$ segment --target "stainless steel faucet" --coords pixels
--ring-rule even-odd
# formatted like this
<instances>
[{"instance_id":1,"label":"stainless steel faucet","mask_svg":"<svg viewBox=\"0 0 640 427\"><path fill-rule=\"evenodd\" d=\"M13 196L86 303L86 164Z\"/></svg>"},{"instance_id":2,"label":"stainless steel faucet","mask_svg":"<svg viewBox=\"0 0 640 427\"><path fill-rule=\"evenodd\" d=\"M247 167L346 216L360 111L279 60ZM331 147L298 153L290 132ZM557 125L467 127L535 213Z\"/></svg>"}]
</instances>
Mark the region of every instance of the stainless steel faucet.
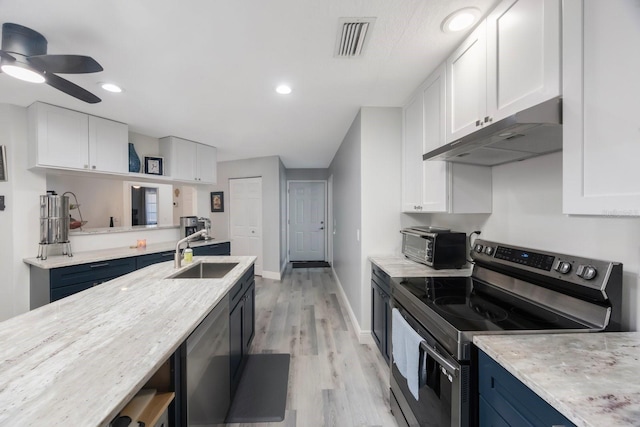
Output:
<instances>
[{"instance_id":1,"label":"stainless steel faucet","mask_svg":"<svg viewBox=\"0 0 640 427\"><path fill-rule=\"evenodd\" d=\"M206 228L195 233L189 235L182 239L177 242L176 246L176 250L174 256L174 268L181 268L181 262L180 245L202 235L203 237L207 237L208 234Z\"/></svg>"}]
</instances>

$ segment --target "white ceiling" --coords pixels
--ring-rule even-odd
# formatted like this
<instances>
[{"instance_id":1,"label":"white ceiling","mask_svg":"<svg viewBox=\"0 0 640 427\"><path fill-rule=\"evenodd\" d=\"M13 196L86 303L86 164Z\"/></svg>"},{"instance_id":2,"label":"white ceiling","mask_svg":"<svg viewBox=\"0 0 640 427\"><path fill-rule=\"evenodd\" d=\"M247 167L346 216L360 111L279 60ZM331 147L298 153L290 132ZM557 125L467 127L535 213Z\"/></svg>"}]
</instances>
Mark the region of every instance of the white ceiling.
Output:
<instances>
[{"instance_id":1,"label":"white ceiling","mask_svg":"<svg viewBox=\"0 0 640 427\"><path fill-rule=\"evenodd\" d=\"M440 29L441 21L454 10L473 5L484 14L497 0L65 0L0 0L1 23L12 22L34 29L47 37L49 54L79 54L93 56L104 68L104 72L82 75L61 75L102 98L102 103L90 105L57 91L50 86L25 83L0 73L0 102L26 106L37 100L127 123L131 131L154 137L172 135L216 146L220 161L275 155L279 155L287 168L327 168L360 106L401 106L416 87L455 47L466 34L444 34ZM363 56L355 59L337 58L333 56L340 17L377 17ZM126 89L121 95L104 92L96 83L107 81L117 83ZM281 82L289 82L294 92L287 96L275 94L274 87Z\"/></svg>"}]
</instances>

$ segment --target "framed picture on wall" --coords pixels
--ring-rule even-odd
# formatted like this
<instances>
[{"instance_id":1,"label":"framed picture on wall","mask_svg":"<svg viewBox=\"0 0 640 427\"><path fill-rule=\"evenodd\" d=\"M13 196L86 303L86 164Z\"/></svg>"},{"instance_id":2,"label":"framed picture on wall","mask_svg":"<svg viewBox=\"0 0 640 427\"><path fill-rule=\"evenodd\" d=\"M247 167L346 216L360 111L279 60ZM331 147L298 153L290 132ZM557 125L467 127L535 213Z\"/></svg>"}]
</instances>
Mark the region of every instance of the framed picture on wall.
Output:
<instances>
[{"instance_id":1,"label":"framed picture on wall","mask_svg":"<svg viewBox=\"0 0 640 427\"><path fill-rule=\"evenodd\" d=\"M210 193L211 199L211 212L224 212L224 205L223 192L221 191L219 192L212 192Z\"/></svg>"},{"instance_id":2,"label":"framed picture on wall","mask_svg":"<svg viewBox=\"0 0 640 427\"><path fill-rule=\"evenodd\" d=\"M164 159L161 157L144 157L144 162L145 170L144 168L146 174L159 175L164 175Z\"/></svg>"}]
</instances>

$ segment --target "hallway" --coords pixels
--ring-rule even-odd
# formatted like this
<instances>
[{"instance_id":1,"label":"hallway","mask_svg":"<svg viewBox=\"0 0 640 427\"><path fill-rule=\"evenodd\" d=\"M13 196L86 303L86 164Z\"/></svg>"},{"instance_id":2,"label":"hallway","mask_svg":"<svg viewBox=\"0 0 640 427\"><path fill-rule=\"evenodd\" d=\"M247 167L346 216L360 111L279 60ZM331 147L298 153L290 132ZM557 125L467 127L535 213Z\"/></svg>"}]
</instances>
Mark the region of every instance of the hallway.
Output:
<instances>
[{"instance_id":1,"label":"hallway","mask_svg":"<svg viewBox=\"0 0 640 427\"><path fill-rule=\"evenodd\" d=\"M374 344L359 344L346 310L339 302L337 285L329 268L293 268L289 265L282 281L277 281L256 277L256 332L250 353L291 353L291 360L285 421L278 423L250 424L230 424L239 427L279 426L293 427L336 426L340 427L363 426L393 427L397 425L389 409L388 368Z\"/></svg>"}]
</instances>

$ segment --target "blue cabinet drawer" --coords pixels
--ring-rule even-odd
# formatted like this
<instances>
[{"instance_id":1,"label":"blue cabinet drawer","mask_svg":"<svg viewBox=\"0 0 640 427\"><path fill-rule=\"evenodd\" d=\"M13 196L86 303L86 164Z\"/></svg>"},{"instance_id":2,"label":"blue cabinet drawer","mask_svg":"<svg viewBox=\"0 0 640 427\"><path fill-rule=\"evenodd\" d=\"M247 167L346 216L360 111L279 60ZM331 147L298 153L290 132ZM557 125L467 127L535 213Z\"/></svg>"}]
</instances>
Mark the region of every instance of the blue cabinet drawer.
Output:
<instances>
[{"instance_id":1,"label":"blue cabinet drawer","mask_svg":"<svg viewBox=\"0 0 640 427\"><path fill-rule=\"evenodd\" d=\"M109 279L123 275L136 270L136 261L134 257L111 260L66 267L58 268L51 270L50 285L51 289L73 285L86 282L105 281Z\"/></svg>"},{"instance_id":2,"label":"blue cabinet drawer","mask_svg":"<svg viewBox=\"0 0 640 427\"><path fill-rule=\"evenodd\" d=\"M230 300L230 310L233 310L242 297L251 285L253 283L255 283L254 274L254 269L253 264L250 268L234 286L229 293Z\"/></svg>"},{"instance_id":3,"label":"blue cabinet drawer","mask_svg":"<svg viewBox=\"0 0 640 427\"><path fill-rule=\"evenodd\" d=\"M165 252L143 255L136 257L136 269L140 269L154 264L169 261L173 261L174 257L175 251L167 251Z\"/></svg>"},{"instance_id":4,"label":"blue cabinet drawer","mask_svg":"<svg viewBox=\"0 0 640 427\"><path fill-rule=\"evenodd\" d=\"M51 288L50 293L50 301L53 302L81 291L85 290L103 283L115 278L119 276L113 276L100 279L92 280L87 282L77 283L72 285L61 287Z\"/></svg>"},{"instance_id":5,"label":"blue cabinet drawer","mask_svg":"<svg viewBox=\"0 0 640 427\"><path fill-rule=\"evenodd\" d=\"M496 420L490 410L487 414L487 407L489 407L509 426L538 426L542 427L555 426L575 426L569 420L491 358L483 352L479 350L479 374L480 412L481 427L504 425L496 422L485 423L481 420Z\"/></svg>"},{"instance_id":6,"label":"blue cabinet drawer","mask_svg":"<svg viewBox=\"0 0 640 427\"><path fill-rule=\"evenodd\" d=\"M192 248L194 256L230 256L230 245L229 241L224 243L221 243L204 246L199 246Z\"/></svg>"}]
</instances>

